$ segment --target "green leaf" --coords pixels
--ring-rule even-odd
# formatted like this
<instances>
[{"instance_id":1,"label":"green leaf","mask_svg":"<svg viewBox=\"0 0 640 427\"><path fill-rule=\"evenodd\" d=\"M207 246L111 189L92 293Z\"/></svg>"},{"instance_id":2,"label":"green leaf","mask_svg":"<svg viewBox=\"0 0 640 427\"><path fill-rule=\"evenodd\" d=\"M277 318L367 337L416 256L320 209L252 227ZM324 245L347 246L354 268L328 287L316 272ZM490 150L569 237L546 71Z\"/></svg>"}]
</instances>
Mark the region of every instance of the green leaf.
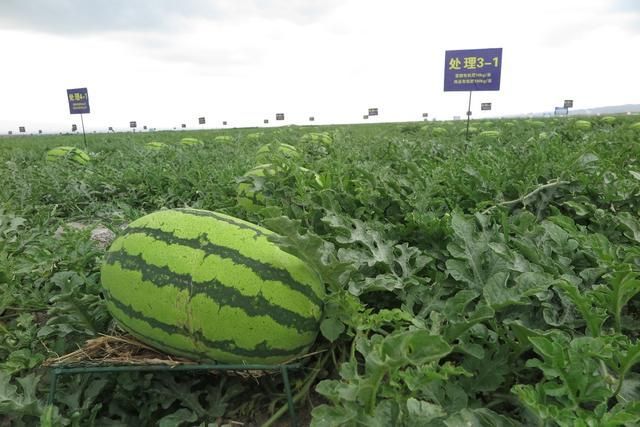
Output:
<instances>
[{"instance_id":1,"label":"green leaf","mask_svg":"<svg viewBox=\"0 0 640 427\"><path fill-rule=\"evenodd\" d=\"M336 252L334 246L308 230L304 236L297 231L301 229L301 221L297 220L292 220L286 217L282 216L276 218L272 218L265 220L265 225L270 229L279 234L268 237L273 241L282 249L300 258L308 263L333 290L338 290L342 288L353 268L351 264L338 261Z\"/></svg>"},{"instance_id":2,"label":"green leaf","mask_svg":"<svg viewBox=\"0 0 640 427\"><path fill-rule=\"evenodd\" d=\"M396 363L410 363L415 365L419 365L433 361L437 361L451 352L452 350L451 346L444 341L442 337L431 335L429 331L423 330L416 330L392 334L383 340L382 352L385 357Z\"/></svg>"},{"instance_id":3,"label":"green leaf","mask_svg":"<svg viewBox=\"0 0 640 427\"><path fill-rule=\"evenodd\" d=\"M622 212L616 216L619 223L625 227L625 235L630 239L636 242L636 243L640 243L640 221L638 221L636 217L632 215L628 212Z\"/></svg>"},{"instance_id":4,"label":"green leaf","mask_svg":"<svg viewBox=\"0 0 640 427\"><path fill-rule=\"evenodd\" d=\"M430 422L438 418L444 417L447 414L441 406L410 397L406 404L409 417L409 424L416 425L420 425L417 423L423 423Z\"/></svg>"},{"instance_id":5,"label":"green leaf","mask_svg":"<svg viewBox=\"0 0 640 427\"><path fill-rule=\"evenodd\" d=\"M41 410L40 403L36 396L37 386L40 380L40 376L33 373L15 380L20 384L21 389L20 393L17 386L11 384L11 377L6 373L0 370L0 414L14 415L19 414L35 416L40 416Z\"/></svg>"},{"instance_id":6,"label":"green leaf","mask_svg":"<svg viewBox=\"0 0 640 427\"><path fill-rule=\"evenodd\" d=\"M345 330L345 325L339 320L335 318L326 318L321 322L320 327L321 332L323 336L331 342L334 342Z\"/></svg>"},{"instance_id":7,"label":"green leaf","mask_svg":"<svg viewBox=\"0 0 640 427\"><path fill-rule=\"evenodd\" d=\"M561 289L562 289L575 305L578 310L587 323L587 328L591 336L595 337L600 335L602 331L602 327L608 316L605 309L597 304L595 295L592 293L581 294L577 286L564 280L556 284Z\"/></svg>"},{"instance_id":8,"label":"green leaf","mask_svg":"<svg viewBox=\"0 0 640 427\"><path fill-rule=\"evenodd\" d=\"M176 427L183 426L187 423L192 423L196 421L198 417L195 413L185 408L182 408L169 415L162 417L158 422L158 427Z\"/></svg>"},{"instance_id":9,"label":"green leaf","mask_svg":"<svg viewBox=\"0 0 640 427\"><path fill-rule=\"evenodd\" d=\"M622 311L629 301L636 295L640 293L640 283L639 274L631 270L629 266L620 266L616 272L611 275L608 281L610 286L599 288L601 299L605 302L607 310L612 314L614 318L616 331L621 332L622 328Z\"/></svg>"}]
</instances>

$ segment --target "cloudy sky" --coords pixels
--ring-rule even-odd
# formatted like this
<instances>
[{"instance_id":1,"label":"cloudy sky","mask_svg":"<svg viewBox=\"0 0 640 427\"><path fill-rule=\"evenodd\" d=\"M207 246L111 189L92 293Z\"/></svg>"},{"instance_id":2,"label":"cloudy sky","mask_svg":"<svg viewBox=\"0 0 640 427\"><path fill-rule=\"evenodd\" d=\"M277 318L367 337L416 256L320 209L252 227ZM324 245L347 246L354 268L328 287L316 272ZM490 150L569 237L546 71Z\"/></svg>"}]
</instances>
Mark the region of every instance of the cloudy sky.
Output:
<instances>
[{"instance_id":1,"label":"cloudy sky","mask_svg":"<svg viewBox=\"0 0 640 427\"><path fill-rule=\"evenodd\" d=\"M444 54L449 49L503 48L502 84L500 92L475 92L472 102L475 117L551 111L565 99L575 99L575 109L640 102L640 84L637 79L640 62L640 0L542 0L534 1L484 0L430 1L422 0L51 0L0 0L0 38L4 57L0 82L0 134L25 124L28 132L68 130L79 118L69 115L66 88L88 87L92 112L84 119L88 130L126 129L130 120L160 129L186 124L190 128L198 127L197 118L205 115L208 127L220 126L224 119L232 126L260 125L266 117L273 125L275 113L284 112L288 123L304 124L312 114L318 123L360 122L368 107L379 107L378 121L419 120L423 112L442 120L465 114L468 93L443 92ZM493 102L494 112L479 112L480 102Z\"/></svg>"}]
</instances>

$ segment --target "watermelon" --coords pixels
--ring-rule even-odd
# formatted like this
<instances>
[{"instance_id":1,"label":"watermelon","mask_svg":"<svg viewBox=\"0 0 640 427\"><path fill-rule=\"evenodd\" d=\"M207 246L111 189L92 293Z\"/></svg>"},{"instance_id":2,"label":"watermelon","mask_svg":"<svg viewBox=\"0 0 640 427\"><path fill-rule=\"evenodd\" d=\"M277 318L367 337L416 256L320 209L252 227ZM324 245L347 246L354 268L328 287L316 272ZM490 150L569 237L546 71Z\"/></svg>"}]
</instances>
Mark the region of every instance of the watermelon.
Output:
<instances>
[{"instance_id":1,"label":"watermelon","mask_svg":"<svg viewBox=\"0 0 640 427\"><path fill-rule=\"evenodd\" d=\"M255 132L247 134L246 138L251 141L256 141L263 137L265 133L261 132Z\"/></svg>"},{"instance_id":2,"label":"watermelon","mask_svg":"<svg viewBox=\"0 0 640 427\"><path fill-rule=\"evenodd\" d=\"M145 147L152 150L158 151L162 149L167 147L167 144L160 142L155 141L151 141L151 142L145 144Z\"/></svg>"},{"instance_id":3,"label":"watermelon","mask_svg":"<svg viewBox=\"0 0 640 427\"><path fill-rule=\"evenodd\" d=\"M233 141L233 137L226 135L219 135L214 138L215 143L216 142L227 143Z\"/></svg>"},{"instance_id":4,"label":"watermelon","mask_svg":"<svg viewBox=\"0 0 640 427\"><path fill-rule=\"evenodd\" d=\"M602 117L601 121L606 124L612 124L616 122L616 118L613 116L606 116Z\"/></svg>"},{"instance_id":5,"label":"watermelon","mask_svg":"<svg viewBox=\"0 0 640 427\"><path fill-rule=\"evenodd\" d=\"M500 131L496 130L485 130L487 131L483 131L478 134L478 137L483 138L489 139L492 138L498 138L500 135Z\"/></svg>"},{"instance_id":6,"label":"watermelon","mask_svg":"<svg viewBox=\"0 0 640 427\"><path fill-rule=\"evenodd\" d=\"M277 157L279 153L285 157L290 158L288 159L298 158L300 155L296 148L292 145L281 143L276 143L272 144L265 144L257 151L256 160L261 163L265 163L271 161L275 157Z\"/></svg>"},{"instance_id":7,"label":"watermelon","mask_svg":"<svg viewBox=\"0 0 640 427\"><path fill-rule=\"evenodd\" d=\"M435 127L434 129L433 127L432 133L434 136L438 136L445 135L448 133L447 129L442 127Z\"/></svg>"},{"instance_id":8,"label":"watermelon","mask_svg":"<svg viewBox=\"0 0 640 427\"><path fill-rule=\"evenodd\" d=\"M201 146L205 144L200 140L196 138L192 138L188 137L187 138L183 138L180 140L180 144L190 146Z\"/></svg>"},{"instance_id":9,"label":"watermelon","mask_svg":"<svg viewBox=\"0 0 640 427\"><path fill-rule=\"evenodd\" d=\"M333 139L328 132L312 132L305 134L301 137L300 141L304 143L319 143L329 145L333 143Z\"/></svg>"},{"instance_id":10,"label":"watermelon","mask_svg":"<svg viewBox=\"0 0 640 427\"><path fill-rule=\"evenodd\" d=\"M574 125L577 129L581 129L586 130L591 129L591 122L586 120L578 120L576 121L575 121Z\"/></svg>"},{"instance_id":11,"label":"watermelon","mask_svg":"<svg viewBox=\"0 0 640 427\"><path fill-rule=\"evenodd\" d=\"M62 160L69 160L76 163L81 164L86 164L91 160L88 154L82 150L78 148L69 146L61 146L52 149L47 152L46 157L46 161L52 162Z\"/></svg>"},{"instance_id":12,"label":"watermelon","mask_svg":"<svg viewBox=\"0 0 640 427\"><path fill-rule=\"evenodd\" d=\"M636 130L640 130L640 122L637 122L630 125L631 130L632 129Z\"/></svg>"},{"instance_id":13,"label":"watermelon","mask_svg":"<svg viewBox=\"0 0 640 427\"><path fill-rule=\"evenodd\" d=\"M538 138L541 140L548 140L553 135L549 132L543 131L539 133Z\"/></svg>"},{"instance_id":14,"label":"watermelon","mask_svg":"<svg viewBox=\"0 0 640 427\"><path fill-rule=\"evenodd\" d=\"M471 135L478 133L478 128L473 126L469 126L468 130L469 134L473 134ZM460 135L462 135L466 134L467 130L466 126L462 128L461 128L459 132Z\"/></svg>"},{"instance_id":15,"label":"watermelon","mask_svg":"<svg viewBox=\"0 0 640 427\"><path fill-rule=\"evenodd\" d=\"M192 209L174 209L155 212L138 219L130 224L123 235L114 241L107 253L101 269L101 281L108 310L123 328L143 342L164 352L197 360L227 363L254 363L277 364L305 353L317 337L325 293L324 286L315 272L301 260L283 251L267 238L274 233L266 229L221 213Z\"/></svg>"}]
</instances>

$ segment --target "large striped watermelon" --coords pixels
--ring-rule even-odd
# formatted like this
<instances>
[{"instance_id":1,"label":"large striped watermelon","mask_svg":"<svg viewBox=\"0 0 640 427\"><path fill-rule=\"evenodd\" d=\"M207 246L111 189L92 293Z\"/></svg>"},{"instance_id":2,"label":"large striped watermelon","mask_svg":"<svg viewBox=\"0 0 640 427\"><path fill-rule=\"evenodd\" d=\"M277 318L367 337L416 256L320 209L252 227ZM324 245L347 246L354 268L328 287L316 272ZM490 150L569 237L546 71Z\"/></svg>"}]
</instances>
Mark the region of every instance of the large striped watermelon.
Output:
<instances>
[{"instance_id":1,"label":"large striped watermelon","mask_svg":"<svg viewBox=\"0 0 640 427\"><path fill-rule=\"evenodd\" d=\"M109 311L123 328L144 342L165 352L198 360L212 360L225 363L280 363L306 351L316 338L323 305L324 287L316 274L301 260L281 250L267 239L272 232L248 222L215 212L191 209L176 209L155 212L132 222L123 236L115 240L106 255L101 271L101 279Z\"/></svg>"}]
</instances>

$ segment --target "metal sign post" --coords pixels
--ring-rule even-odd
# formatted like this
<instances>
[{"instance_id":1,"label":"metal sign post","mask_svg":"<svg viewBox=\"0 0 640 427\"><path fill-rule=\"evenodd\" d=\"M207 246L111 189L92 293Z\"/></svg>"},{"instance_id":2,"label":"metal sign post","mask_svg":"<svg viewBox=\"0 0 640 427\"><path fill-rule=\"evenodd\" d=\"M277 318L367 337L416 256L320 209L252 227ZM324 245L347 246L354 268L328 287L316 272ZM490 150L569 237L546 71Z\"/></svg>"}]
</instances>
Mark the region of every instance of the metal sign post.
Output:
<instances>
[{"instance_id":1,"label":"metal sign post","mask_svg":"<svg viewBox=\"0 0 640 427\"><path fill-rule=\"evenodd\" d=\"M472 91L469 91L468 109L466 113L467 117L466 132L466 138L468 141L469 137L470 119L472 114L471 107Z\"/></svg>"},{"instance_id":2,"label":"metal sign post","mask_svg":"<svg viewBox=\"0 0 640 427\"><path fill-rule=\"evenodd\" d=\"M137 122L135 121L130 121L130 125L129 123L130 128L132 128L134 133L135 133L135 130L137 126Z\"/></svg>"},{"instance_id":3,"label":"metal sign post","mask_svg":"<svg viewBox=\"0 0 640 427\"><path fill-rule=\"evenodd\" d=\"M83 118L83 114L90 114L90 108L87 88L76 88L74 89L67 89L67 95L69 106L70 114L80 114L83 135L84 147L87 150L87 143L85 130Z\"/></svg>"},{"instance_id":4,"label":"metal sign post","mask_svg":"<svg viewBox=\"0 0 640 427\"><path fill-rule=\"evenodd\" d=\"M473 91L496 91L500 90L501 71L502 61L502 48L492 48L490 49L455 50L445 51L444 91L469 91L469 100L467 112L467 125L466 138L469 139L469 133L470 119L472 114L471 109L471 99Z\"/></svg>"}]
</instances>

